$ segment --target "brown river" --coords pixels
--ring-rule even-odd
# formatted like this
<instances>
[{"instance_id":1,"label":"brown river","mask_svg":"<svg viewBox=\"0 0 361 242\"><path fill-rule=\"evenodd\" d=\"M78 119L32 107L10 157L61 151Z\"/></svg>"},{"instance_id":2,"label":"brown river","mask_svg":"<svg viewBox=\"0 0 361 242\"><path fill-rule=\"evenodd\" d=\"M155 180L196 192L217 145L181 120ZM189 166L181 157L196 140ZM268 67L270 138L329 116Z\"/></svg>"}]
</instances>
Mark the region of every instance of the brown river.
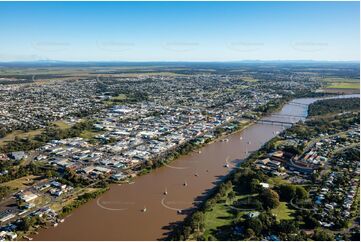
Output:
<instances>
[{"instance_id":1,"label":"brown river","mask_svg":"<svg viewBox=\"0 0 361 242\"><path fill-rule=\"evenodd\" d=\"M158 240L164 238L174 224L183 221L185 213L179 214L178 210L192 209L198 203L202 201L209 190L232 169L236 169L236 164L246 157L249 153L258 149L266 142L275 136L286 127L279 124L256 123L239 132L227 136L228 141L216 141L202 148L180 158L167 165L155 170L148 174L136 178L134 184L118 185L112 185L109 191L102 195L97 199L91 201L77 209L58 226L40 230L38 235L34 235L34 240ZM308 105L318 99L312 98L294 99L284 106L280 111L262 119L294 123L307 116ZM230 167L225 166L227 159ZM347 95L347 97L358 96L360 95Z\"/></svg>"}]
</instances>

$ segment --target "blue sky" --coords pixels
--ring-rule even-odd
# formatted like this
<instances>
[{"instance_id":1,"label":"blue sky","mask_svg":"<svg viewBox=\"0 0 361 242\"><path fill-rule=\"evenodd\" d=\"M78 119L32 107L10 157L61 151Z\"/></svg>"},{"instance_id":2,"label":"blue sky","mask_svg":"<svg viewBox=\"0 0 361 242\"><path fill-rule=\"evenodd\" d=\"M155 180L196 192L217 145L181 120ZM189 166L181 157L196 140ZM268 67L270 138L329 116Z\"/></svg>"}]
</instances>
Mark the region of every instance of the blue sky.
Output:
<instances>
[{"instance_id":1,"label":"blue sky","mask_svg":"<svg viewBox=\"0 0 361 242\"><path fill-rule=\"evenodd\" d=\"M360 46L359 2L190 2L24 2L0 2L0 61L36 60L107 61L218 61L251 60L359 60Z\"/></svg>"}]
</instances>

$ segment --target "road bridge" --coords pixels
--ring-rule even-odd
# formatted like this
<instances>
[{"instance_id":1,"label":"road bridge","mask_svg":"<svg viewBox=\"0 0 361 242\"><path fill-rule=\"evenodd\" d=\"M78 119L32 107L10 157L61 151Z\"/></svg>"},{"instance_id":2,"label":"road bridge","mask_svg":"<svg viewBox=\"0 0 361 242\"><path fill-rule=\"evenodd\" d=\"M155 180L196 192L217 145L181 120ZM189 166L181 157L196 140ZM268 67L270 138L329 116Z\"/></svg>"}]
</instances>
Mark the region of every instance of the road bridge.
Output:
<instances>
[{"instance_id":1,"label":"road bridge","mask_svg":"<svg viewBox=\"0 0 361 242\"><path fill-rule=\"evenodd\" d=\"M294 123L282 121L273 120L261 119L262 120L258 120L257 123L264 124L276 125L285 126L292 126Z\"/></svg>"},{"instance_id":2,"label":"road bridge","mask_svg":"<svg viewBox=\"0 0 361 242\"><path fill-rule=\"evenodd\" d=\"M305 116L295 115L281 114L273 114L270 116L275 117L281 117L296 118L308 118Z\"/></svg>"},{"instance_id":3,"label":"road bridge","mask_svg":"<svg viewBox=\"0 0 361 242\"><path fill-rule=\"evenodd\" d=\"M308 107L309 105L310 104L306 104L292 101L287 104L289 104L303 107Z\"/></svg>"}]
</instances>

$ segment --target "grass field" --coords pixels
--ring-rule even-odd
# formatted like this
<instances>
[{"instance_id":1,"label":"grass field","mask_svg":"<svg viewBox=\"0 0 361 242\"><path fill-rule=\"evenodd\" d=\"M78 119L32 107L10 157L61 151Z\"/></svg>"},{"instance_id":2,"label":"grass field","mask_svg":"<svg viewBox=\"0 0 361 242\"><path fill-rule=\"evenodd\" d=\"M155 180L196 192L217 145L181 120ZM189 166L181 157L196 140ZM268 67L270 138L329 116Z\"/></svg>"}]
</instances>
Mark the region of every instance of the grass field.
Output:
<instances>
[{"instance_id":1,"label":"grass field","mask_svg":"<svg viewBox=\"0 0 361 242\"><path fill-rule=\"evenodd\" d=\"M39 176L30 175L28 176L23 177L13 180L0 184L0 186L7 186L11 188L11 189L18 190L23 189L28 187L33 183L35 179L39 178Z\"/></svg>"},{"instance_id":2,"label":"grass field","mask_svg":"<svg viewBox=\"0 0 361 242\"><path fill-rule=\"evenodd\" d=\"M323 81L328 82L337 82L335 83L342 82L358 83L361 81L358 79L344 78L334 77L336 78L328 77L326 78L324 78Z\"/></svg>"},{"instance_id":3,"label":"grass field","mask_svg":"<svg viewBox=\"0 0 361 242\"><path fill-rule=\"evenodd\" d=\"M294 219L293 215L291 214L295 211L293 209L289 209L286 202L281 202L279 206L276 208L271 210L272 213L276 216L278 220L287 220Z\"/></svg>"},{"instance_id":4,"label":"grass field","mask_svg":"<svg viewBox=\"0 0 361 242\"><path fill-rule=\"evenodd\" d=\"M218 203L213 206L211 211L209 211L205 212L205 234L207 235L209 234L217 228L231 224L235 217L235 216L232 212L232 208L230 205L235 201L246 200L249 198L255 197L259 194L248 194L244 195L239 195L235 197L232 201L228 201L225 203ZM246 209L238 213L238 217L239 215L243 216L243 215L248 213L249 212L255 211L254 209L250 209L248 210Z\"/></svg>"},{"instance_id":5,"label":"grass field","mask_svg":"<svg viewBox=\"0 0 361 242\"><path fill-rule=\"evenodd\" d=\"M205 213L205 235L208 235L212 233L212 231L216 230L216 228L231 224L233 220L233 214L230 213L230 207L224 204L217 204L213 206L213 210Z\"/></svg>"},{"instance_id":6,"label":"grass field","mask_svg":"<svg viewBox=\"0 0 361 242\"><path fill-rule=\"evenodd\" d=\"M360 81L359 79L341 78L337 77L333 78L331 77L327 77L329 78L324 78L323 81L327 83L326 89L360 89Z\"/></svg>"},{"instance_id":7,"label":"grass field","mask_svg":"<svg viewBox=\"0 0 361 242\"><path fill-rule=\"evenodd\" d=\"M80 134L80 136L81 138L86 139L91 139L97 135L104 133L100 131L95 132L95 131L86 130L84 131Z\"/></svg>"},{"instance_id":8,"label":"grass field","mask_svg":"<svg viewBox=\"0 0 361 242\"><path fill-rule=\"evenodd\" d=\"M38 130L34 130L26 132L18 130L12 132L8 134L4 137L0 139L0 146L6 144L7 142L15 140L15 137L22 138L31 138L42 133L43 131L43 129L36 129Z\"/></svg>"},{"instance_id":9,"label":"grass field","mask_svg":"<svg viewBox=\"0 0 361 242\"><path fill-rule=\"evenodd\" d=\"M283 184L289 183L288 181L282 178L278 177L272 177L268 179L268 183L272 186L275 186Z\"/></svg>"},{"instance_id":10,"label":"grass field","mask_svg":"<svg viewBox=\"0 0 361 242\"><path fill-rule=\"evenodd\" d=\"M336 83L330 83L327 87L327 88L338 89L360 89L360 85L359 83L351 82L338 82Z\"/></svg>"},{"instance_id":11,"label":"grass field","mask_svg":"<svg viewBox=\"0 0 361 242\"><path fill-rule=\"evenodd\" d=\"M247 82L257 82L258 80L251 77L242 77L242 81L243 80Z\"/></svg>"},{"instance_id":12,"label":"grass field","mask_svg":"<svg viewBox=\"0 0 361 242\"><path fill-rule=\"evenodd\" d=\"M66 129L71 127L70 125L65 122L61 120L57 121L55 121L51 123L55 125L61 129Z\"/></svg>"},{"instance_id":13,"label":"grass field","mask_svg":"<svg viewBox=\"0 0 361 242\"><path fill-rule=\"evenodd\" d=\"M126 99L128 97L124 94L121 94L115 97L113 97L109 100L112 101L121 101Z\"/></svg>"},{"instance_id":14,"label":"grass field","mask_svg":"<svg viewBox=\"0 0 361 242\"><path fill-rule=\"evenodd\" d=\"M119 104L122 100L123 101L127 99L127 96L124 94L120 94L120 95L113 97L112 97L109 99L108 100L104 100L104 103L112 106L115 105Z\"/></svg>"}]
</instances>

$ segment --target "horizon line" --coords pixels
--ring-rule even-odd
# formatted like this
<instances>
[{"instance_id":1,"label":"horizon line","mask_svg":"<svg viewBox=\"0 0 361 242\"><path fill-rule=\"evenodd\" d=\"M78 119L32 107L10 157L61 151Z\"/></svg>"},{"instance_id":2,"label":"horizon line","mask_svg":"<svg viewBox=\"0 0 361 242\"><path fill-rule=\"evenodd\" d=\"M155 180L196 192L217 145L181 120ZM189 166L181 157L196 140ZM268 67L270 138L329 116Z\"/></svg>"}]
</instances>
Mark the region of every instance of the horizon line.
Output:
<instances>
[{"instance_id":1,"label":"horizon line","mask_svg":"<svg viewBox=\"0 0 361 242\"><path fill-rule=\"evenodd\" d=\"M45 62L52 63L50 62L57 63L55 62L62 63L60 62L67 63L157 63L161 62L178 63L224 63L247 62L355 62L360 63L360 59L358 60L336 60L302 59L246 59L244 60L0 60L0 63L47 63Z\"/></svg>"}]
</instances>

